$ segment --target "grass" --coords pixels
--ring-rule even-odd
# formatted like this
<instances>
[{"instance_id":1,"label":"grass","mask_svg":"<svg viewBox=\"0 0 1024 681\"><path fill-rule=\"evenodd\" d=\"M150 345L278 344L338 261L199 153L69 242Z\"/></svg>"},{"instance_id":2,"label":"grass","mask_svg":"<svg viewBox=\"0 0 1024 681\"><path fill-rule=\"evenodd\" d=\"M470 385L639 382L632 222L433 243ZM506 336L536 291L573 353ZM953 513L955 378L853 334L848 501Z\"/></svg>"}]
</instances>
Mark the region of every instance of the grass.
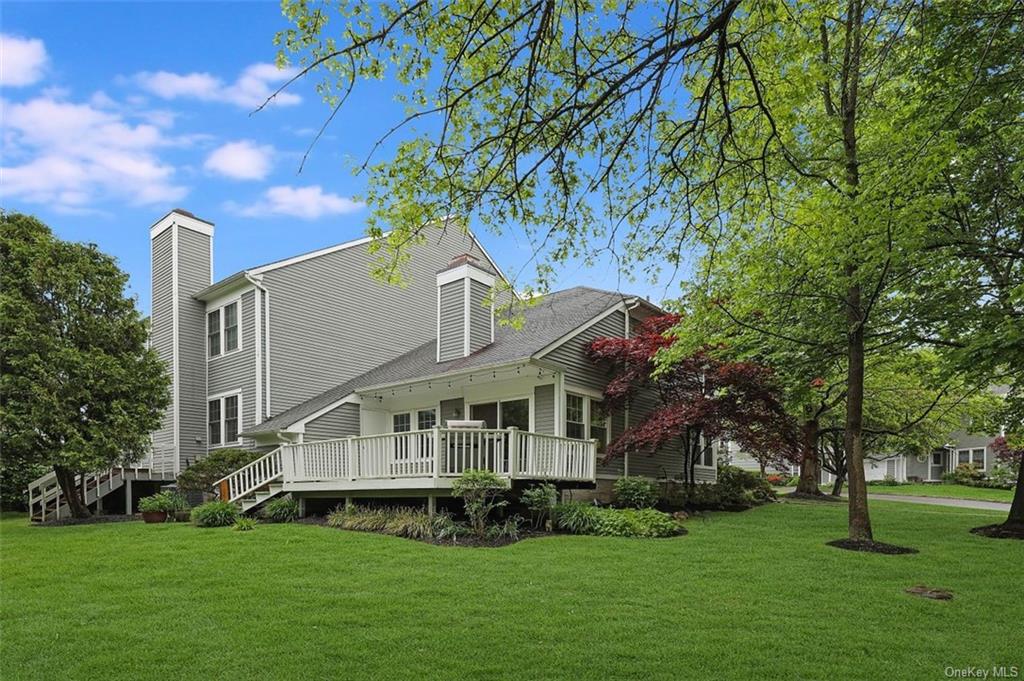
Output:
<instances>
[{"instance_id":1,"label":"grass","mask_svg":"<svg viewBox=\"0 0 1024 681\"><path fill-rule=\"evenodd\" d=\"M920 548L920 555L891 556L845 552L823 544L846 533L843 505L786 503L689 522L689 536L653 540L563 536L529 540L497 550L442 547L396 538L303 525L260 525L254 532L134 523L53 528L29 527L23 517L0 520L0 676L4 679L413 678L497 678L942 679L947 666L1023 665L1024 649L1017 625L1024 620L1024 593L1018 588L1024 543L971 536L969 528L1002 520L1002 513L874 501L872 507L877 539ZM944 603L906 595L903 589L918 584L953 590L956 599Z\"/></svg>"},{"instance_id":2,"label":"grass","mask_svg":"<svg viewBox=\"0 0 1024 681\"><path fill-rule=\"evenodd\" d=\"M939 483L913 483L904 485L891 486L879 485L868 485L868 494L875 495L893 494L898 495L990 501L1010 503L1013 498L1014 490L974 487L963 485Z\"/></svg>"}]
</instances>

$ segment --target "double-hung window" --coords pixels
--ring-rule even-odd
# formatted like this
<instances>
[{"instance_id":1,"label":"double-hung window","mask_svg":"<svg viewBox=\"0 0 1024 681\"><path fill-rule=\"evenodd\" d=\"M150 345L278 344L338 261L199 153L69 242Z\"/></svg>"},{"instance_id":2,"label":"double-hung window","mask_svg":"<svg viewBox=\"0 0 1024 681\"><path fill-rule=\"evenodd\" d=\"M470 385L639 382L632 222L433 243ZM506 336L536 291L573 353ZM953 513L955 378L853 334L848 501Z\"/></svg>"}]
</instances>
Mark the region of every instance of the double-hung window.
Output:
<instances>
[{"instance_id":1,"label":"double-hung window","mask_svg":"<svg viewBox=\"0 0 1024 681\"><path fill-rule=\"evenodd\" d=\"M957 450L957 464L963 464L972 463L981 468L985 468L985 448L971 448L969 449L961 449Z\"/></svg>"},{"instance_id":2,"label":"double-hung window","mask_svg":"<svg viewBox=\"0 0 1024 681\"><path fill-rule=\"evenodd\" d=\"M581 396L572 394L566 394L566 429L565 431L566 437L577 439L586 439L585 398Z\"/></svg>"},{"instance_id":3,"label":"double-hung window","mask_svg":"<svg viewBox=\"0 0 1024 681\"><path fill-rule=\"evenodd\" d=\"M609 440L609 418L601 401L596 398L586 397L576 394L566 393L565 432L566 437L585 440L594 439L598 440L597 452L603 453Z\"/></svg>"},{"instance_id":4,"label":"double-hung window","mask_svg":"<svg viewBox=\"0 0 1024 681\"><path fill-rule=\"evenodd\" d=\"M237 443L239 439L239 418L240 408L239 401L241 397L237 394L208 399L208 447Z\"/></svg>"},{"instance_id":5,"label":"double-hung window","mask_svg":"<svg viewBox=\"0 0 1024 681\"><path fill-rule=\"evenodd\" d=\"M210 312L207 315L208 357L214 357L232 352L239 348L239 303L236 301Z\"/></svg>"}]
</instances>

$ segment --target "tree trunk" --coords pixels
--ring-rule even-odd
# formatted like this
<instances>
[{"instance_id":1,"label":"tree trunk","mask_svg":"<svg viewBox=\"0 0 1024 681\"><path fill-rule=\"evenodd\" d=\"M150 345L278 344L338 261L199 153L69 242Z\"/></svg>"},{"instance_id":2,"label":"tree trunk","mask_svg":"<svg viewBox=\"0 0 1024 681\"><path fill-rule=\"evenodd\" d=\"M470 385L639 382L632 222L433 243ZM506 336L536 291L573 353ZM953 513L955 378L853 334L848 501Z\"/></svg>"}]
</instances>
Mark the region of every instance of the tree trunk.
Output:
<instances>
[{"instance_id":1,"label":"tree trunk","mask_svg":"<svg viewBox=\"0 0 1024 681\"><path fill-rule=\"evenodd\" d=\"M832 493L831 491L832 496L838 497L841 496L842 491L845 481L845 476L837 476L833 484Z\"/></svg>"},{"instance_id":2,"label":"tree trunk","mask_svg":"<svg viewBox=\"0 0 1024 681\"><path fill-rule=\"evenodd\" d=\"M82 489L76 484L75 479L76 475L74 471L60 466L55 466L54 471L61 489L64 497L67 501L72 517L77 518L86 518L91 517L91 513L84 501L82 494Z\"/></svg>"},{"instance_id":3,"label":"tree trunk","mask_svg":"<svg viewBox=\"0 0 1024 681\"><path fill-rule=\"evenodd\" d=\"M821 495L819 484L820 473L817 447L819 427L817 420L812 418L805 421L801 428L802 435L803 453L800 465L800 477L795 491L802 494Z\"/></svg>"},{"instance_id":4,"label":"tree trunk","mask_svg":"<svg viewBox=\"0 0 1024 681\"><path fill-rule=\"evenodd\" d=\"M1018 478L1013 499L1008 517L1004 524L1011 527L1024 529L1024 457L1019 464Z\"/></svg>"},{"instance_id":5,"label":"tree trunk","mask_svg":"<svg viewBox=\"0 0 1024 681\"><path fill-rule=\"evenodd\" d=\"M862 429L865 363L864 352L864 328L860 318L861 304L861 289L855 284L850 287L847 297L847 318L851 326L848 343L847 407L844 444L846 449L849 504L849 539L861 541L872 541L873 537L868 509L863 453L863 436Z\"/></svg>"}]
</instances>

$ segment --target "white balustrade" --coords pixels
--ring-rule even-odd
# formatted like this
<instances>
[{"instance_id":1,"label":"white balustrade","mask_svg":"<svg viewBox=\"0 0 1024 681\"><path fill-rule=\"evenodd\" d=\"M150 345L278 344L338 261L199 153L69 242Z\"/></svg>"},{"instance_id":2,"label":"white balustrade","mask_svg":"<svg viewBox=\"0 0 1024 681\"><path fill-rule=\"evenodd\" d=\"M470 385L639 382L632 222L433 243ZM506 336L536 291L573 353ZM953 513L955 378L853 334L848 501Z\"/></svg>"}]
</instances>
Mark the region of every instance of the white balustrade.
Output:
<instances>
[{"instance_id":1,"label":"white balustrade","mask_svg":"<svg viewBox=\"0 0 1024 681\"><path fill-rule=\"evenodd\" d=\"M457 477L469 469L485 469L507 478L594 481L597 443L510 429L435 428L427 430L343 438L282 446L276 458L269 456L227 477L232 500L269 481L265 479L268 474L282 478L284 482L300 482L445 477Z\"/></svg>"}]
</instances>

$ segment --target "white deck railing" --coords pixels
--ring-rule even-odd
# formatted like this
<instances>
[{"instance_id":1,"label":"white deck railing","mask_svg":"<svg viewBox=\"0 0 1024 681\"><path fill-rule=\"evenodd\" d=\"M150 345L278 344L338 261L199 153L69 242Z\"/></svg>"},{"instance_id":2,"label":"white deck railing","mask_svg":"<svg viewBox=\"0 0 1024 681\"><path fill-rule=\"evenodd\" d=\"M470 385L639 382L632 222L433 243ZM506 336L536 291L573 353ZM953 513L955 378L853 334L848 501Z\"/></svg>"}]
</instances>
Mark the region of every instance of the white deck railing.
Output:
<instances>
[{"instance_id":1,"label":"white deck railing","mask_svg":"<svg viewBox=\"0 0 1024 681\"><path fill-rule=\"evenodd\" d=\"M221 500L236 501L250 494L261 487L282 477L282 446L213 483Z\"/></svg>"},{"instance_id":2,"label":"white deck railing","mask_svg":"<svg viewBox=\"0 0 1024 681\"><path fill-rule=\"evenodd\" d=\"M506 478L590 481L595 480L596 442L546 435L515 429L469 429L436 428L428 430L344 438L281 446L281 477L285 483L294 482L411 478L455 478L468 469L486 469Z\"/></svg>"}]
</instances>

